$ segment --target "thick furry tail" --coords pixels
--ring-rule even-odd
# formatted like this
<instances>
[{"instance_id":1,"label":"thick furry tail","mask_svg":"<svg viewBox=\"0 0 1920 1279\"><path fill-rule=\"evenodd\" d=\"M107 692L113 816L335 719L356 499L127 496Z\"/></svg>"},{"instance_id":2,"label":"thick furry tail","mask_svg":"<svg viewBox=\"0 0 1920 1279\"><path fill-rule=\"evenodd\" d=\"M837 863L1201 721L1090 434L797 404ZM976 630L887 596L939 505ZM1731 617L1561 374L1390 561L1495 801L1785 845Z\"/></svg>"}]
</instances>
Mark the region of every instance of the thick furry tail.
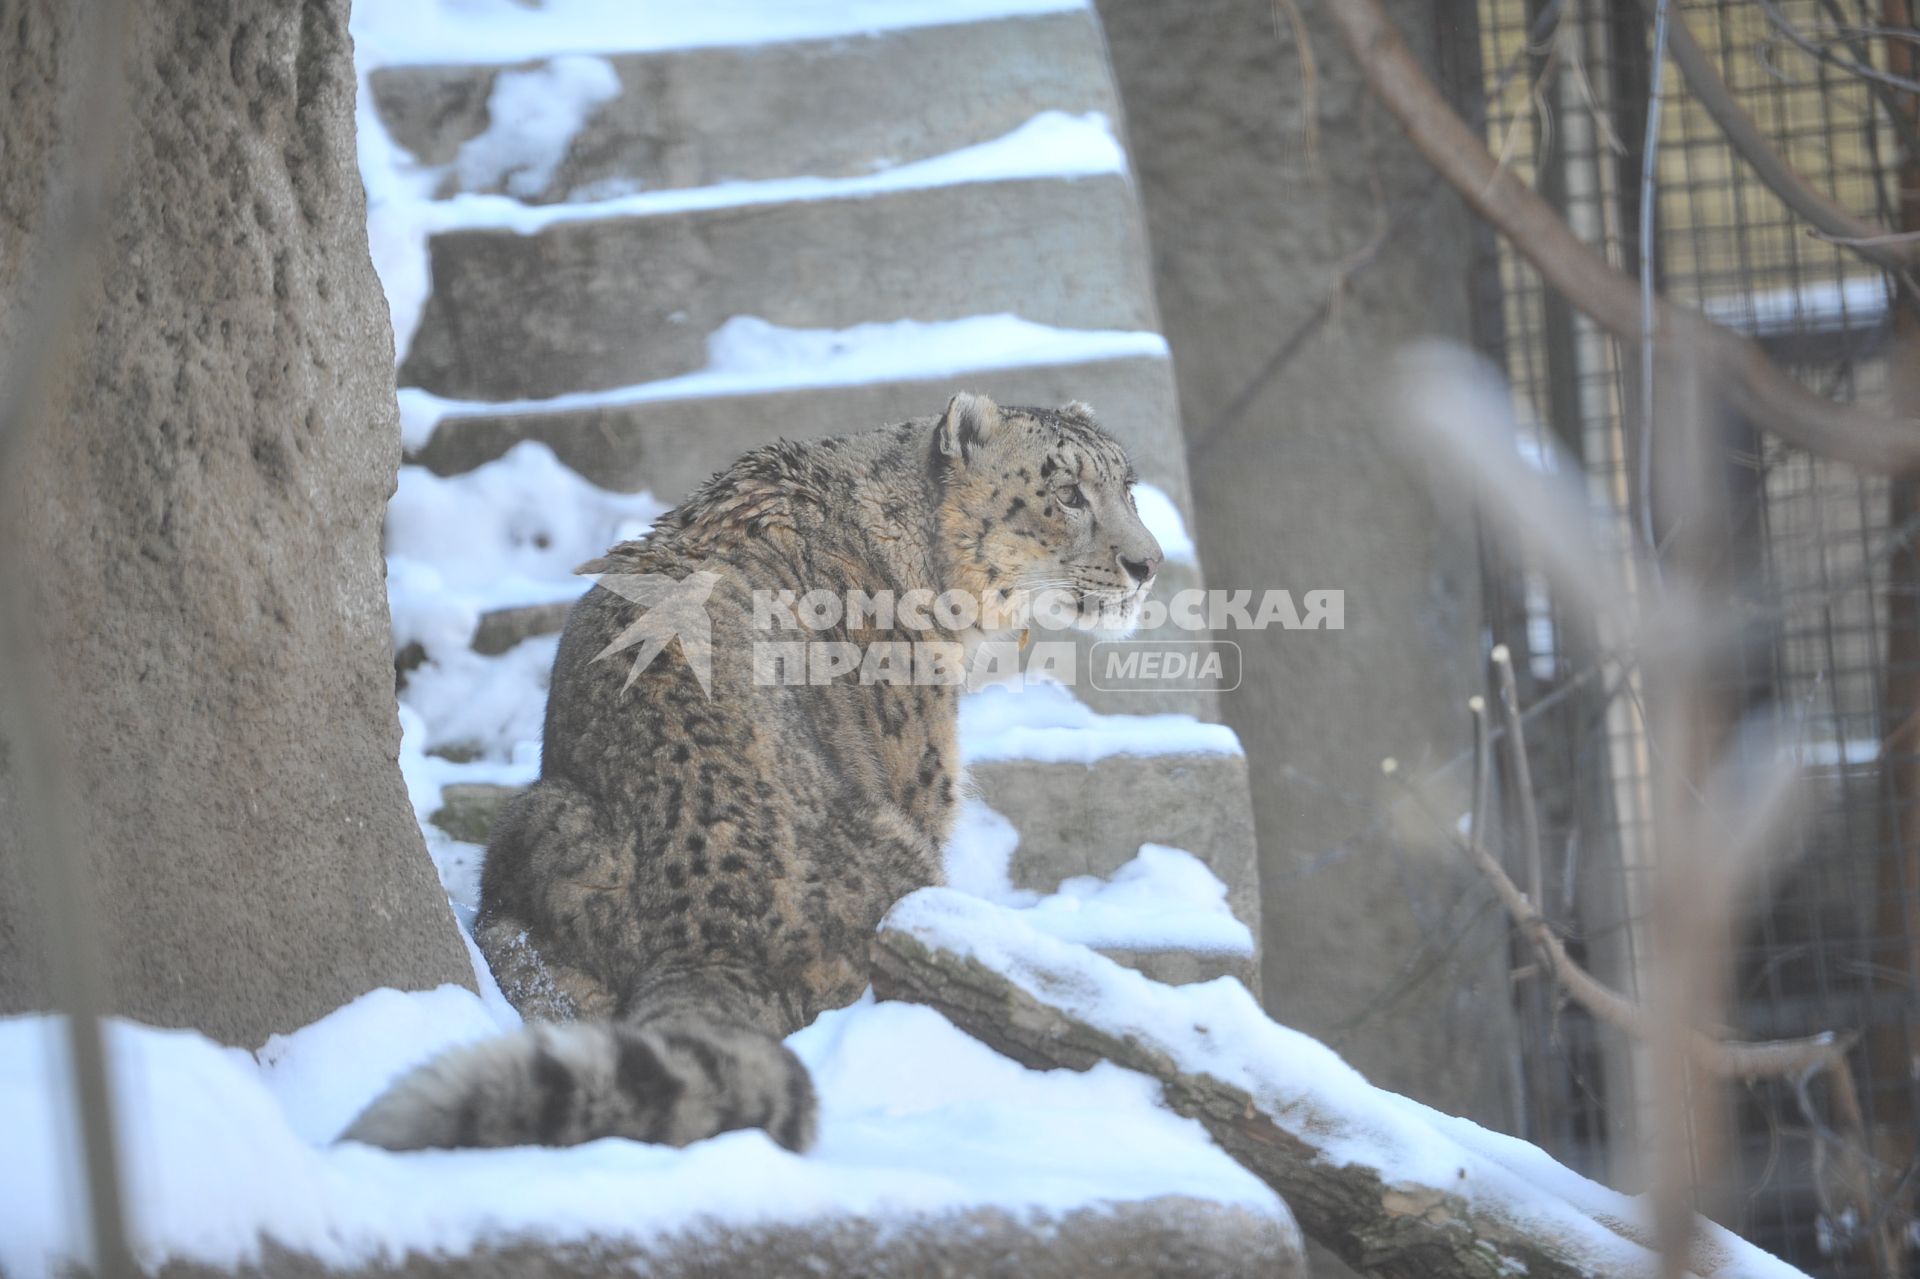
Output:
<instances>
[{"instance_id":1,"label":"thick furry tail","mask_svg":"<svg viewBox=\"0 0 1920 1279\"><path fill-rule=\"evenodd\" d=\"M679 1146L735 1129L761 1127L783 1146L798 1153L811 1146L817 1126L817 1103L808 1071L778 1039L758 1029L730 1023L673 1019L642 1024L595 1022L533 1024L516 1034L449 1051L408 1074L362 1112L341 1138L394 1150L531 1145L566 1146L612 1136Z\"/></svg>"}]
</instances>

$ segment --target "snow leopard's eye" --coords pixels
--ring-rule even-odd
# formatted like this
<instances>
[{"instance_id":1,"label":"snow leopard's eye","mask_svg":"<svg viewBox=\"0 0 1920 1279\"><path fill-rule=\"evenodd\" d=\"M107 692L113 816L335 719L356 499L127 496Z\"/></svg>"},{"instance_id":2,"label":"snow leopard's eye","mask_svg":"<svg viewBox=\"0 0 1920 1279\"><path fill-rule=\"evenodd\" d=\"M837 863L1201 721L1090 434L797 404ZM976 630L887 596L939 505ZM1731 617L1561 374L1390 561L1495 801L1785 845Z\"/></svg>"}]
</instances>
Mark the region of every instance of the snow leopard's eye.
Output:
<instances>
[{"instance_id":1,"label":"snow leopard's eye","mask_svg":"<svg viewBox=\"0 0 1920 1279\"><path fill-rule=\"evenodd\" d=\"M1070 509L1085 509L1088 503L1085 494L1079 485L1071 485L1058 490L1057 496L1062 505Z\"/></svg>"}]
</instances>

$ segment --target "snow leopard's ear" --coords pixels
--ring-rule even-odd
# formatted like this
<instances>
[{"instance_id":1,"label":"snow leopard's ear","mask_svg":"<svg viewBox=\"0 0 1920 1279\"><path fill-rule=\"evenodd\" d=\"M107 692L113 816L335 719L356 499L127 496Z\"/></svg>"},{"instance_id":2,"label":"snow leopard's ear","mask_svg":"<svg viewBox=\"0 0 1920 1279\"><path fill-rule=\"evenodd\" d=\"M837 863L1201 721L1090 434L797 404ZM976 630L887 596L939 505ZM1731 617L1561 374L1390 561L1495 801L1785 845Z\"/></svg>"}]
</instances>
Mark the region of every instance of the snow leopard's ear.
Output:
<instances>
[{"instance_id":1,"label":"snow leopard's ear","mask_svg":"<svg viewBox=\"0 0 1920 1279\"><path fill-rule=\"evenodd\" d=\"M1058 411L1061 416L1075 420L1089 426L1097 426L1094 408L1085 402L1076 399L1060 407Z\"/></svg>"},{"instance_id":2,"label":"snow leopard's ear","mask_svg":"<svg viewBox=\"0 0 1920 1279\"><path fill-rule=\"evenodd\" d=\"M947 457L969 460L972 447L989 439L1000 426L1001 418L999 407L988 396L962 391L951 398L937 429L938 448Z\"/></svg>"}]
</instances>

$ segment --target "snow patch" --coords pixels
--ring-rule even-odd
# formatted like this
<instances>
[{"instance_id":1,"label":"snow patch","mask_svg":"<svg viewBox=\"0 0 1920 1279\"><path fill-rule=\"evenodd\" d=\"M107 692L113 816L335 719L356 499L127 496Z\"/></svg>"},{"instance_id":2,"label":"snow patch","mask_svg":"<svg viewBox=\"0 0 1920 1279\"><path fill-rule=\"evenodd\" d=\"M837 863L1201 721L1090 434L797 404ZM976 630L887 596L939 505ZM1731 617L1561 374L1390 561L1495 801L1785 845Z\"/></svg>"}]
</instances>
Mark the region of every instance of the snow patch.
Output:
<instances>
[{"instance_id":1,"label":"snow patch","mask_svg":"<svg viewBox=\"0 0 1920 1279\"><path fill-rule=\"evenodd\" d=\"M546 189L567 154L573 139L599 106L619 95L621 84L613 65L604 58L577 54L555 57L539 68L503 71L496 76L488 101L489 128L462 145L455 164L462 189L483 190L504 184L508 195L531 199Z\"/></svg>"},{"instance_id":2,"label":"snow patch","mask_svg":"<svg viewBox=\"0 0 1920 1279\"><path fill-rule=\"evenodd\" d=\"M681 1150L611 1139L572 1148L389 1153L355 1145L324 1145L398 1074L437 1050L490 1034L498 1020L473 993L447 986L431 993L374 992L304 1029L269 1041L255 1059L194 1034L112 1021L107 1030L120 1111L132 1246L148 1268L178 1259L226 1268L257 1259L263 1238L341 1268L397 1259L411 1250L457 1256L503 1241L642 1243L704 1221L723 1226L858 1214L883 1219L995 1206L1026 1215L1182 1193L1280 1215L1274 1193L1211 1144L1201 1127L1162 1108L1157 1084L1108 1065L1084 1072L1028 1070L970 1039L929 1009L866 1001L824 1016L788 1041L812 1072L821 1098L821 1138L809 1157L791 1155L758 1131L734 1132ZM8 1157L0 1163L0 1271L27 1279L86 1255L83 1197L70 1173L67 1082L61 1018L38 1016L0 1020L0 1130L8 1134Z\"/></svg>"},{"instance_id":3,"label":"snow patch","mask_svg":"<svg viewBox=\"0 0 1920 1279\"><path fill-rule=\"evenodd\" d=\"M1148 483L1136 483L1133 490L1137 510L1143 523L1159 543L1168 562L1197 567L1197 551L1178 508L1171 497L1162 489Z\"/></svg>"},{"instance_id":4,"label":"snow patch","mask_svg":"<svg viewBox=\"0 0 1920 1279\"><path fill-rule=\"evenodd\" d=\"M302 1141L318 1146L333 1142L367 1104L405 1073L443 1051L518 1027L517 1015L505 1026L469 990L448 984L430 992L403 993L389 988L376 989L295 1032L271 1037L256 1053L263 1083L278 1102L289 1126Z\"/></svg>"},{"instance_id":5,"label":"snow patch","mask_svg":"<svg viewBox=\"0 0 1920 1279\"><path fill-rule=\"evenodd\" d=\"M363 47L356 45L356 154L365 194L371 259L387 300L394 337L396 365L404 360L431 287L424 214L442 171L423 165L393 140L379 114L368 76L374 64Z\"/></svg>"},{"instance_id":6,"label":"snow patch","mask_svg":"<svg viewBox=\"0 0 1920 1279\"><path fill-rule=\"evenodd\" d=\"M1009 820L976 797L964 797L944 854L945 879L950 887L998 904L1010 906L1029 906L1039 898L1035 892L1014 888L1010 877L1012 858L1020 842L1019 832Z\"/></svg>"},{"instance_id":7,"label":"snow patch","mask_svg":"<svg viewBox=\"0 0 1920 1279\"><path fill-rule=\"evenodd\" d=\"M1251 956L1255 948L1250 930L1233 915L1227 901L1227 888L1204 862L1185 850L1149 843L1110 876L1080 875L1063 881L1054 892L1044 895L1012 885L1011 865L1021 837L1012 823L975 797L964 800L944 854L947 887L1016 911L1026 924L1056 938L1098 948L1145 951L1182 950L1202 953Z\"/></svg>"},{"instance_id":8,"label":"snow patch","mask_svg":"<svg viewBox=\"0 0 1920 1279\"><path fill-rule=\"evenodd\" d=\"M578 583L576 595L592 584L572 573L578 565L603 553L614 543L642 535L667 508L647 493L621 494L598 488L562 464L545 444L523 440L501 457L465 474L442 478L419 466L403 466L386 514L387 555L431 565L450 589L498 593L502 578Z\"/></svg>"},{"instance_id":9,"label":"snow patch","mask_svg":"<svg viewBox=\"0 0 1920 1279\"><path fill-rule=\"evenodd\" d=\"M1030 926L1060 940L1098 948L1148 951L1177 950L1240 956L1254 955L1252 932L1232 914L1227 904L1227 889L1206 864L1185 850L1149 843L1108 878L1081 875L1064 881L1056 892L1021 910L1021 918Z\"/></svg>"},{"instance_id":10,"label":"snow patch","mask_svg":"<svg viewBox=\"0 0 1920 1279\"><path fill-rule=\"evenodd\" d=\"M491 763L511 765L517 775L523 762L537 757L548 685L560 638L557 634L529 638L499 656L484 656L464 647L440 650L407 674L406 703L418 718L424 734L424 750L448 750ZM472 767L462 766L448 780L479 781Z\"/></svg>"},{"instance_id":11,"label":"snow patch","mask_svg":"<svg viewBox=\"0 0 1920 1279\"><path fill-rule=\"evenodd\" d=\"M963 696L960 709L960 739L962 758L968 763L1014 759L1088 764L1113 755L1210 754L1242 754L1238 740L1230 726L1205 722L1187 714L1108 715L1095 712L1063 686L1034 681L1017 690L996 684Z\"/></svg>"}]
</instances>

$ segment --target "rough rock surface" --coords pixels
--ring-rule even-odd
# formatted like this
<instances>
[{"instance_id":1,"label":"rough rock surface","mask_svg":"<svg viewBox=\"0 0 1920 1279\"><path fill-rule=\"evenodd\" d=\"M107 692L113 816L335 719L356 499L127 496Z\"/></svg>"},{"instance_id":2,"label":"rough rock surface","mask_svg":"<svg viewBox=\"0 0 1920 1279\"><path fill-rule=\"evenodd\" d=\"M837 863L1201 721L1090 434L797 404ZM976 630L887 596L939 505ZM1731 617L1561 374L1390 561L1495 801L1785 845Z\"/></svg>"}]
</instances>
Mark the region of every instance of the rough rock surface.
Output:
<instances>
[{"instance_id":1,"label":"rough rock surface","mask_svg":"<svg viewBox=\"0 0 1920 1279\"><path fill-rule=\"evenodd\" d=\"M46 645L46 703L55 709L83 817L117 1010L151 1023L193 1026L230 1043L250 1044L309 1022L376 985L416 988L473 980L453 920L428 860L395 763L399 741L378 529L399 456L388 318L370 262L353 143L354 80L344 0L174 0L129 7L128 114L114 165L118 181L100 273L77 297L77 335L52 373L49 411L10 482L0 545L23 557L37 594L30 615ZM32 320L19 312L30 263L49 232L41 211L58 135L58 102L75 74L75 7L58 0L0 0L0 350ZM46 1003L33 904L24 898L18 810L0 776L0 1013Z\"/></svg>"}]
</instances>

